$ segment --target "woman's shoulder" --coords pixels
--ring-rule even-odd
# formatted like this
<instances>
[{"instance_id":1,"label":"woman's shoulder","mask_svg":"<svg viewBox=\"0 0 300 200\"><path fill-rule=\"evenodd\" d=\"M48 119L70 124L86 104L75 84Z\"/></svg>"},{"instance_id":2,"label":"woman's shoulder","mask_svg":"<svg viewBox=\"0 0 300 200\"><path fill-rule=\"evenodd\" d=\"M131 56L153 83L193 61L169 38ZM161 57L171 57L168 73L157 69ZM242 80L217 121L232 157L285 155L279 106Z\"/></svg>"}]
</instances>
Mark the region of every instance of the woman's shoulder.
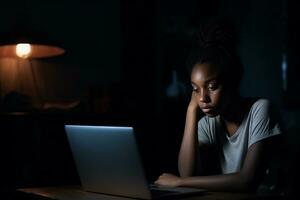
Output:
<instances>
[{"instance_id":1,"label":"woman's shoulder","mask_svg":"<svg viewBox=\"0 0 300 200\"><path fill-rule=\"evenodd\" d=\"M252 103L250 103L251 107L250 109L250 113L255 116L258 115L262 115L266 116L273 115L278 115L278 110L275 105L270 99L264 98L253 98L249 101L252 101Z\"/></svg>"},{"instance_id":2,"label":"woman's shoulder","mask_svg":"<svg viewBox=\"0 0 300 200\"><path fill-rule=\"evenodd\" d=\"M247 102L249 106L250 104L251 106L252 107L264 105L269 105L271 102L271 100L267 98L259 97L244 97L245 102Z\"/></svg>"},{"instance_id":3,"label":"woman's shoulder","mask_svg":"<svg viewBox=\"0 0 300 200\"><path fill-rule=\"evenodd\" d=\"M259 106L268 106L272 103L271 102L269 99L265 98L255 98L255 101L253 105L254 107L254 105Z\"/></svg>"}]
</instances>

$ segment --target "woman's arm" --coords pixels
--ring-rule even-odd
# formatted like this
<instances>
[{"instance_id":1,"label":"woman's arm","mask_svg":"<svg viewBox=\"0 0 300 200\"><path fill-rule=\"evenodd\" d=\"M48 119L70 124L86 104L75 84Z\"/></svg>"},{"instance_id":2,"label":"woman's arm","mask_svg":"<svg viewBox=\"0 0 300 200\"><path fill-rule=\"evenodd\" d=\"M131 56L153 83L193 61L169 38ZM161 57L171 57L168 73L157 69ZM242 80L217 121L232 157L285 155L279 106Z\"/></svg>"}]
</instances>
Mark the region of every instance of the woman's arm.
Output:
<instances>
[{"instance_id":1,"label":"woman's arm","mask_svg":"<svg viewBox=\"0 0 300 200\"><path fill-rule=\"evenodd\" d=\"M181 177L188 177L193 175L194 173L196 160L196 156L198 156L198 148L199 146L197 134L197 119L198 105L197 105L194 92L193 92L190 104L189 104L186 115L186 119L184 132L178 159L178 169Z\"/></svg>"},{"instance_id":2,"label":"woman's arm","mask_svg":"<svg viewBox=\"0 0 300 200\"><path fill-rule=\"evenodd\" d=\"M236 173L220 175L206 176L184 177L179 177L169 174L163 174L155 183L159 185L170 186L175 186L194 187L203 188L214 191L227 191L248 192L256 190L265 172L266 167L264 162L267 157L265 157L266 153L266 141L262 140L254 144L250 147L248 151L245 159L244 164L240 172Z\"/></svg>"},{"instance_id":3,"label":"woman's arm","mask_svg":"<svg viewBox=\"0 0 300 200\"><path fill-rule=\"evenodd\" d=\"M256 190L257 187L262 178L265 171L264 160L263 159L265 145L263 141L261 141L251 146L248 151L241 171L237 173L209 176L196 177L192 177L182 178L180 182L180 186L188 186L204 188L216 191L232 191L247 192Z\"/></svg>"}]
</instances>

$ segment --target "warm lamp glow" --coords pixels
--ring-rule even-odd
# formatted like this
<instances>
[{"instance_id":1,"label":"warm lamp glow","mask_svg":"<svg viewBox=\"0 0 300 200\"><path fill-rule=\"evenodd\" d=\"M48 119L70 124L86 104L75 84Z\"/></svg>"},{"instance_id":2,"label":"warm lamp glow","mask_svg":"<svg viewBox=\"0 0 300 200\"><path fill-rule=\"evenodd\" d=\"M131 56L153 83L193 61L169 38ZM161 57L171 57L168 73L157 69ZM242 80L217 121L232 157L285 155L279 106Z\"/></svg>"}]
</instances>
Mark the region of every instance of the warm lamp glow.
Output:
<instances>
[{"instance_id":1,"label":"warm lamp glow","mask_svg":"<svg viewBox=\"0 0 300 200\"><path fill-rule=\"evenodd\" d=\"M20 43L16 45L16 55L21 58L25 58L24 59L29 57L31 53L31 45L27 43Z\"/></svg>"},{"instance_id":2,"label":"warm lamp glow","mask_svg":"<svg viewBox=\"0 0 300 200\"><path fill-rule=\"evenodd\" d=\"M29 59L36 58L43 58L56 56L61 55L65 53L65 51L63 48L56 46L40 44L30 43L20 43L16 44L0 45L0 58L8 57L17 58L25 58Z\"/></svg>"}]
</instances>

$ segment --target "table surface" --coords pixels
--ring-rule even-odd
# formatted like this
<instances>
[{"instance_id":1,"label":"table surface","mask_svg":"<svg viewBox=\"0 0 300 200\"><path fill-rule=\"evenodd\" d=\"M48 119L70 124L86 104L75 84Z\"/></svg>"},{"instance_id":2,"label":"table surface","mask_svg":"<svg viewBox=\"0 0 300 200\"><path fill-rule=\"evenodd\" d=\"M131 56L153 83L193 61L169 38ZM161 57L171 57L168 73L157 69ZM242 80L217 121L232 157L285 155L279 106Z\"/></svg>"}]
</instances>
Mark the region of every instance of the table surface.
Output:
<instances>
[{"instance_id":1,"label":"table surface","mask_svg":"<svg viewBox=\"0 0 300 200\"><path fill-rule=\"evenodd\" d=\"M45 198L60 200L132 200L131 198L127 198L123 197L107 195L103 194L88 192L82 190L80 186L59 186L55 187L49 187L27 188L21 188L16 190L25 194L39 196ZM198 196L191 197L185 198L179 198L186 200L213 200L211 199L218 200L243 200L272 199L272 200L279 199L286 199L282 196L278 195L262 195L242 193L236 193L214 192L206 192L205 194Z\"/></svg>"}]
</instances>

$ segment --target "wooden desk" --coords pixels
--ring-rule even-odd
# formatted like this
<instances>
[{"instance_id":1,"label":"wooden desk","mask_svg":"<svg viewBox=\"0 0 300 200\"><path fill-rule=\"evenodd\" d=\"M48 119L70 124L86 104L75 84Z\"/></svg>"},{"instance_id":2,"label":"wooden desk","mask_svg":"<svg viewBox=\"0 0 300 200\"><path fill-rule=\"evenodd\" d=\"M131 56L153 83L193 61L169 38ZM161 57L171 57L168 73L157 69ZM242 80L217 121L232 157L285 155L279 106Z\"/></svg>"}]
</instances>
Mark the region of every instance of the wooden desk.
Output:
<instances>
[{"instance_id":1,"label":"wooden desk","mask_svg":"<svg viewBox=\"0 0 300 200\"><path fill-rule=\"evenodd\" d=\"M32 199L45 199L68 200L133 200L130 198L120 197L101 194L88 192L83 191L79 186L65 186L61 187L50 187L32 188L28 188L18 189L17 191L25 195L33 197ZM281 200L286 199L282 196L266 195L257 195L253 194L235 193L213 192L208 192L203 195L199 196L184 198L184 200L260 200L264 200L268 199L273 200Z\"/></svg>"}]
</instances>

